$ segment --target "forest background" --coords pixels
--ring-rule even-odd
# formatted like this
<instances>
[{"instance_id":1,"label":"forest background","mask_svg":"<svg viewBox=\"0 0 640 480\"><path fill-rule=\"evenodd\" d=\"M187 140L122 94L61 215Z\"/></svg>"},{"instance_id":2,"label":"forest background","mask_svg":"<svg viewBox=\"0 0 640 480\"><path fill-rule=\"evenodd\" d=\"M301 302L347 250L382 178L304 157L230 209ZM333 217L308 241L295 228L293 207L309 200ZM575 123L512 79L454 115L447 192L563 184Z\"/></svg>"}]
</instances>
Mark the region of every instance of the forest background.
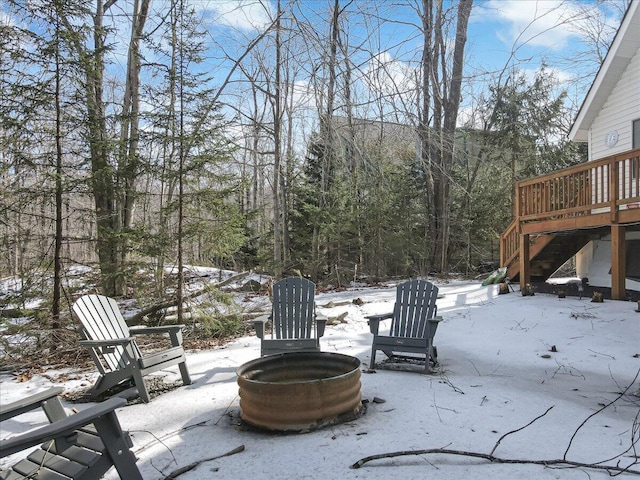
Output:
<instances>
[{"instance_id":1,"label":"forest background","mask_svg":"<svg viewBox=\"0 0 640 480\"><path fill-rule=\"evenodd\" d=\"M569 143L566 136L630 0L288 0L75 0L29 1L1 0L0 9L0 277L12 277L15 288L1 296L2 324L8 334L18 328L10 317L26 318L31 331L68 331L70 302L79 294L92 290L160 308L175 304L181 321L189 264L273 275L302 274L324 284L343 285L350 280L460 273L469 276L496 265L499 235L511 220L515 181L586 161L586 146ZM228 334L227 320L214 320L216 334ZM45 300L31 310L31 299ZM60 334L46 337L55 344Z\"/></svg>"}]
</instances>

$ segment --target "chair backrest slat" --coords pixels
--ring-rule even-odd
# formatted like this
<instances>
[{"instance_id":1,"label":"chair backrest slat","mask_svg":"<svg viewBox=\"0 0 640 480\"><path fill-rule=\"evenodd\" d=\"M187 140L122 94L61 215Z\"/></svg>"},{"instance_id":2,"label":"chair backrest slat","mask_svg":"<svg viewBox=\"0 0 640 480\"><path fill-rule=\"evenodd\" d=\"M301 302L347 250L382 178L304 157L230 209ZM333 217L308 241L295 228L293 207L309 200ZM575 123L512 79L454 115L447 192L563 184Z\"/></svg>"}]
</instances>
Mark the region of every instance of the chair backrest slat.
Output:
<instances>
[{"instance_id":1,"label":"chair backrest slat","mask_svg":"<svg viewBox=\"0 0 640 480\"><path fill-rule=\"evenodd\" d=\"M428 333L427 326L427 320L435 317L437 313L437 302L438 288L430 282L423 280L411 280L397 285L396 299L390 331L391 336L395 336L417 338L422 338Z\"/></svg>"},{"instance_id":2,"label":"chair backrest slat","mask_svg":"<svg viewBox=\"0 0 640 480\"><path fill-rule=\"evenodd\" d=\"M314 305L315 283L301 277L288 277L273 284L273 304L272 309L273 335L278 339L311 338L313 333Z\"/></svg>"},{"instance_id":3,"label":"chair backrest slat","mask_svg":"<svg viewBox=\"0 0 640 480\"><path fill-rule=\"evenodd\" d=\"M121 338L126 338L130 336L129 330L116 302L114 299L101 295L85 295L77 300L71 308L82 325L85 336L89 340L109 340ZM108 367L112 371L125 367L124 347L118 346L110 352L103 352L103 358ZM134 354L138 357L140 353L134 343L133 348L137 350Z\"/></svg>"}]
</instances>

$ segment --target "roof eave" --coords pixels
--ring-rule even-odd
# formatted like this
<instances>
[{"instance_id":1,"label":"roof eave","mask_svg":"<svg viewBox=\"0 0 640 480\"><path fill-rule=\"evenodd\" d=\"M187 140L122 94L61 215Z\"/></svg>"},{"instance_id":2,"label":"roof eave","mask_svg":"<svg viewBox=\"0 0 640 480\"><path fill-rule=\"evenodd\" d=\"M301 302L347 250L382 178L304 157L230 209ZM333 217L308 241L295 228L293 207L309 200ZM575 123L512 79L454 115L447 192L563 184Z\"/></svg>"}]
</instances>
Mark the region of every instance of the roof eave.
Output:
<instances>
[{"instance_id":1,"label":"roof eave","mask_svg":"<svg viewBox=\"0 0 640 480\"><path fill-rule=\"evenodd\" d=\"M578 142L584 142L588 141L588 132L602 105L595 101L597 96L602 94L600 87L605 81L608 75L613 75L611 67L613 64L621 61L628 62L630 57L628 55L628 45L624 45L630 25L637 21L636 17L640 18L640 2L636 1L632 1L629 5L605 58L599 69L597 74L586 96L570 131L568 136L570 140Z\"/></svg>"}]
</instances>

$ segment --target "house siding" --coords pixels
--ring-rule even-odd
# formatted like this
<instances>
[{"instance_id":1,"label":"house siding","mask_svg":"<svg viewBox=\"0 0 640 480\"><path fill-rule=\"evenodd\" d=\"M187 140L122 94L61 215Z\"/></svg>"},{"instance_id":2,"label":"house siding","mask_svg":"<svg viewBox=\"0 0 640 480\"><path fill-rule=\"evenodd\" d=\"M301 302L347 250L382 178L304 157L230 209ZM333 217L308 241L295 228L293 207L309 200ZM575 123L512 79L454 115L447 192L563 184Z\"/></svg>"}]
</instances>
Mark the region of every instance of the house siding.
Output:
<instances>
[{"instance_id":1,"label":"house siding","mask_svg":"<svg viewBox=\"0 0 640 480\"><path fill-rule=\"evenodd\" d=\"M633 121L640 118L640 49L632 58L594 121L589 133L589 160L596 160L632 149L632 139ZM593 178L592 182L595 187L592 192L592 202L607 201L609 181L605 172L604 178ZM612 147L605 146L605 138L607 133L614 130L618 133L618 142ZM629 190L629 185L625 184L620 186L624 191L624 196L636 196L637 192ZM629 178L631 174L630 162L626 162L625 171L625 178ZM609 209L595 209L592 213L601 213Z\"/></svg>"},{"instance_id":2,"label":"house siding","mask_svg":"<svg viewBox=\"0 0 640 480\"><path fill-rule=\"evenodd\" d=\"M589 146L590 160L595 160L632 149L632 122L640 117L640 50L633 57L591 126L589 138ZM608 132L613 130L617 131L619 137L617 144L613 147L606 147L605 142L605 137Z\"/></svg>"},{"instance_id":3,"label":"house siding","mask_svg":"<svg viewBox=\"0 0 640 480\"><path fill-rule=\"evenodd\" d=\"M589 160L596 160L633 149L633 121L640 118L640 49L630 60L628 65L617 81L605 103L593 122L588 132ZM599 240L591 242L576 255L577 274L581 277L587 277L591 285L603 287L611 287L611 237L609 235ZM593 188L592 192L593 202L606 201L608 197L609 180L603 171L602 178L592 178ZM614 130L618 133L618 141L612 148L604 144L607 133ZM626 289L640 290L640 282L626 278ZM630 192L628 184L620 184L625 196L638 195L635 191ZM640 232L627 232L627 240L640 238ZM626 161L625 178L629 178L631 172L630 163ZM593 213L601 213L609 210L607 208L593 210ZM636 255L637 252L627 251L627 255Z\"/></svg>"}]
</instances>

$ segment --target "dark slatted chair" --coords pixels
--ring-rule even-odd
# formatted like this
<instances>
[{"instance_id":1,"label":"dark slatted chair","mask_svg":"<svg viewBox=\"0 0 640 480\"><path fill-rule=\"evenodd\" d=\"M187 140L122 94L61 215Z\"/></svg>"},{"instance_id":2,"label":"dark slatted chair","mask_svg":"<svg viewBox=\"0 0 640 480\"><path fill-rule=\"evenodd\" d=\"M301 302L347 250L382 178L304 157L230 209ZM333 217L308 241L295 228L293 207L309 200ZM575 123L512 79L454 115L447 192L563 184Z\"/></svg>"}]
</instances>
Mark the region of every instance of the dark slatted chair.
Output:
<instances>
[{"instance_id":1,"label":"dark slatted chair","mask_svg":"<svg viewBox=\"0 0 640 480\"><path fill-rule=\"evenodd\" d=\"M101 478L113 465L122 480L142 480L135 457L131 451L132 444L127 433L122 431L115 410L125 405L126 399L114 397L69 416L68 417L58 397L63 388L52 388L10 404L0 406L0 422L5 422L24 413L41 407L51 423L31 431L8 438L0 440L0 458L6 457L41 444L25 458L6 470L0 471L0 480L96 480ZM5 435L7 430L2 428L2 434Z\"/></svg>"},{"instance_id":2,"label":"dark slatted chair","mask_svg":"<svg viewBox=\"0 0 640 480\"><path fill-rule=\"evenodd\" d=\"M370 366L372 370L375 365L376 351L381 350L389 359L407 357L401 354L418 354L418 358L424 355L426 371L430 371L430 365L437 365L437 350L433 342L437 327L442 318L437 315L437 308L436 301L438 293L438 288L430 282L423 280L413 280L401 283L397 287L396 298L393 313L367 316L368 321L373 338ZM391 319L389 333L385 335L380 334L380 323L386 319Z\"/></svg>"},{"instance_id":3,"label":"dark slatted chair","mask_svg":"<svg viewBox=\"0 0 640 480\"><path fill-rule=\"evenodd\" d=\"M101 375L91 390L92 396L98 396L107 390L128 380L133 380L141 400L146 403L150 401L149 393L142 378L146 375L178 364L184 385L190 385L191 381L186 364L184 350L182 344L182 333L183 325L173 325L154 327L128 327L114 299L100 295L86 295L77 300L72 307L72 311L82 325L85 340L78 342L88 349ZM133 335L168 334L172 347L156 352L143 354L137 344Z\"/></svg>"},{"instance_id":4,"label":"dark slatted chair","mask_svg":"<svg viewBox=\"0 0 640 480\"><path fill-rule=\"evenodd\" d=\"M320 345L319 340L324 334L327 318L317 313L314 299L315 293L315 284L302 277L289 277L273 283L273 290L272 313L258 318L253 321L257 336L261 339L261 356L280 353L303 351L320 351ZM270 335L266 333L266 325L270 320L272 324L272 331Z\"/></svg>"}]
</instances>

